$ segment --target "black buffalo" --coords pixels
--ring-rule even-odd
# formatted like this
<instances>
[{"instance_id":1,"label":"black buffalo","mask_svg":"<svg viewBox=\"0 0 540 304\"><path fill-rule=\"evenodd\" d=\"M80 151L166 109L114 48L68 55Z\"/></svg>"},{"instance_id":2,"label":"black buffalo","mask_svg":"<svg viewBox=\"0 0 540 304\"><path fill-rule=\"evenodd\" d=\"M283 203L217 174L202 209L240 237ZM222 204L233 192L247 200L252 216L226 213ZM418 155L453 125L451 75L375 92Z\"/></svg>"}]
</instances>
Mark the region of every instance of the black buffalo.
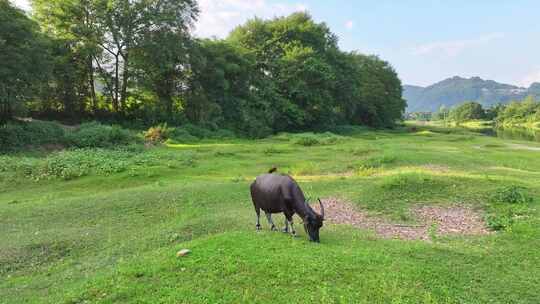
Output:
<instances>
[{"instance_id":1,"label":"black buffalo","mask_svg":"<svg viewBox=\"0 0 540 304\"><path fill-rule=\"evenodd\" d=\"M272 230L277 230L271 218L271 213L279 213L283 212L286 218L284 232L289 232L289 225L291 226L291 235L296 235L293 224L293 214L298 214L303 220L305 230L311 241L319 242L319 229L323 226L324 216L324 208L319 198L321 210L321 214L317 214L308 204L301 189L293 178L287 175L275 173L275 167L266 174L259 175L250 187L252 200L254 205L257 218L256 225L257 230L261 230L260 219L260 210L262 209L265 213Z\"/></svg>"}]
</instances>

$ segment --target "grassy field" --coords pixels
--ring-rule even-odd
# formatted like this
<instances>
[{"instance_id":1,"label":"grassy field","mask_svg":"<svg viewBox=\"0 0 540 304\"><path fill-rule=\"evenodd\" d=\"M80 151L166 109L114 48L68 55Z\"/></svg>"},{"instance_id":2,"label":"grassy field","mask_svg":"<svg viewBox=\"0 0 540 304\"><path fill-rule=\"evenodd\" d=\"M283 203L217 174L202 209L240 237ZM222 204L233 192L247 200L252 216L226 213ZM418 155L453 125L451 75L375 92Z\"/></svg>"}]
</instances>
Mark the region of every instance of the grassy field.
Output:
<instances>
[{"instance_id":1,"label":"grassy field","mask_svg":"<svg viewBox=\"0 0 540 304\"><path fill-rule=\"evenodd\" d=\"M133 147L121 150L89 149L50 153L34 152L0 155L0 303L540 303L540 152L538 143L503 140L463 131L418 126L395 131L359 131L341 136L329 134L280 135L261 140L201 141L146 149ZM262 232L255 232L254 212L249 195L249 185L256 175L266 172L273 165L295 177L309 197L339 197L374 215L398 222L412 222L409 208L419 205L466 205L483 211L498 232L483 236L434 237L431 242L382 239L372 232L343 225L325 224L321 231L321 244L309 243L297 218L298 238L270 231L264 220ZM518 186L519 194L532 199L516 203L493 200L511 186ZM182 248L192 249L190 256L178 258L175 253ZM281 215L275 223L283 224Z\"/></svg>"}]
</instances>

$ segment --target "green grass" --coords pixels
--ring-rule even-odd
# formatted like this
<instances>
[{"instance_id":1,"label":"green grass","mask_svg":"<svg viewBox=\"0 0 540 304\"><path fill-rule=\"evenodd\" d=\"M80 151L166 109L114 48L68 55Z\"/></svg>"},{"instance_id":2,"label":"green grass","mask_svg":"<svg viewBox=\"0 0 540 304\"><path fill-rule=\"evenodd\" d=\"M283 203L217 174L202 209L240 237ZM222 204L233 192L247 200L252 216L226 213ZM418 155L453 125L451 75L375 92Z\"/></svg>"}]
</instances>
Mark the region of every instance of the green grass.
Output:
<instances>
[{"instance_id":1,"label":"green grass","mask_svg":"<svg viewBox=\"0 0 540 304\"><path fill-rule=\"evenodd\" d=\"M283 134L262 140L206 140L145 149L101 150L94 149L57 152L22 152L0 156L0 303L540 303L540 198L540 151L509 148L503 140L465 131L428 126L413 130L381 131L357 130L344 136L308 134L300 135ZM255 176L275 165L281 171L293 174L307 195L313 197L337 196L348 200L374 214L398 221L410 221L408 209L414 205L471 205L498 219L507 219L509 206L500 199L493 203L493 197L517 197L513 189L521 189L530 198L510 205L519 210L503 230L487 236L434 238L433 242L390 240L380 239L371 232L342 225L324 224L319 245L308 242L297 218L298 238L270 231L263 220L263 232L255 233L253 208L249 195L249 184ZM84 167L84 174L65 177L45 168ZM192 254L178 259L175 254L180 248L191 248ZM53 172L45 178L36 179L34 173ZM316 139L318 143L303 145L305 137ZM281 215L275 223L283 224ZM537 146L531 142L521 142L526 145Z\"/></svg>"}]
</instances>

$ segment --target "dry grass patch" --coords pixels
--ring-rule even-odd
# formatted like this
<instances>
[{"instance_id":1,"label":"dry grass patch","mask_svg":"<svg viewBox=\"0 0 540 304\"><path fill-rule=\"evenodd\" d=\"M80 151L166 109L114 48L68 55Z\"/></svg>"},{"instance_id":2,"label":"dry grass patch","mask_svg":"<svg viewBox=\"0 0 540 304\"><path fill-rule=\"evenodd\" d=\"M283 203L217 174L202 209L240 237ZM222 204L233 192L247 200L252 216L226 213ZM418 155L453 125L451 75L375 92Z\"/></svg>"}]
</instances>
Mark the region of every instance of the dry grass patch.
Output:
<instances>
[{"instance_id":1,"label":"dry grass patch","mask_svg":"<svg viewBox=\"0 0 540 304\"><path fill-rule=\"evenodd\" d=\"M411 209L411 213L415 218L419 224L406 224L394 223L382 218L368 215L368 213L359 209L351 204L336 198L327 198L322 200L325 207L326 218L330 223L351 225L358 228L372 230L379 236L385 238L394 238L406 240L422 240L429 241L435 236L458 235L480 235L492 233L487 228L480 213L468 207L460 206L443 207L433 206L418 206ZM313 205L314 209L319 213L319 206Z\"/></svg>"}]
</instances>

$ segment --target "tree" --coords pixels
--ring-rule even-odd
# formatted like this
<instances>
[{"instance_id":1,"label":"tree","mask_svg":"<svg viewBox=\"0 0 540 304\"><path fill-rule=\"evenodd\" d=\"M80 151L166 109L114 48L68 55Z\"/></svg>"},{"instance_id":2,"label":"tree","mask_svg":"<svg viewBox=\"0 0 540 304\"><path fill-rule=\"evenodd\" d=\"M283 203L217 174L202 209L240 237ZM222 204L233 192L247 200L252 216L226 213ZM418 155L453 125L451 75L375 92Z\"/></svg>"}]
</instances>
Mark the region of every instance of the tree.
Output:
<instances>
[{"instance_id":1,"label":"tree","mask_svg":"<svg viewBox=\"0 0 540 304\"><path fill-rule=\"evenodd\" d=\"M449 108L444 105L441 105L437 112L434 115L433 119L436 120L440 120L445 121L449 118L450 110Z\"/></svg>"},{"instance_id":2,"label":"tree","mask_svg":"<svg viewBox=\"0 0 540 304\"><path fill-rule=\"evenodd\" d=\"M179 96L185 83L189 68L189 55L194 46L189 31L195 21L198 11L194 1L182 1L170 0L161 2L160 6L153 10L151 15L147 16L149 25L140 32L140 39L133 49L133 56L135 76L141 87L151 90L158 97L160 110L167 114L165 118L170 120L173 115L173 98Z\"/></svg>"},{"instance_id":3,"label":"tree","mask_svg":"<svg viewBox=\"0 0 540 304\"><path fill-rule=\"evenodd\" d=\"M481 119L485 118L485 111L479 103L475 102L466 102L453 109L450 113L450 119L458 123L467 121L472 120Z\"/></svg>"},{"instance_id":4,"label":"tree","mask_svg":"<svg viewBox=\"0 0 540 304\"><path fill-rule=\"evenodd\" d=\"M138 0L131 1L123 0L35 0L33 5L38 19L48 33L58 39L70 41L72 52L86 58L86 69L93 99L96 104L94 84L94 71L98 74L103 85L105 94L110 99L113 113L121 113L126 111L126 102L133 75L132 53L139 49L143 49L147 51L156 51L150 47L152 39L157 43L164 43L163 36L166 32L167 38L182 37L194 21L198 13L198 9L194 0L181 0L177 1L169 0L156 1Z\"/></svg>"},{"instance_id":5,"label":"tree","mask_svg":"<svg viewBox=\"0 0 540 304\"><path fill-rule=\"evenodd\" d=\"M402 119L406 105L406 101L402 97L402 89L401 82L393 68L386 62L381 60L375 56L366 56L358 54L353 54L354 62L360 67L360 74L358 80L358 84L360 93L355 114L355 123L364 124L377 127L393 127L396 121Z\"/></svg>"},{"instance_id":6,"label":"tree","mask_svg":"<svg viewBox=\"0 0 540 304\"><path fill-rule=\"evenodd\" d=\"M316 24L307 13L296 13L289 16L266 21L254 19L235 29L228 38L231 43L240 45L254 54L257 62L257 70L263 74L268 83L272 82L280 96L277 100L279 104L274 105L277 111L275 130L284 130L307 129L324 125L332 124L334 118L332 114L335 103L332 92L335 82L335 71L329 60L329 53L337 49L337 38L324 23Z\"/></svg>"},{"instance_id":7,"label":"tree","mask_svg":"<svg viewBox=\"0 0 540 304\"><path fill-rule=\"evenodd\" d=\"M44 101L53 104L59 101L63 104L64 111L71 115L76 108L80 113L87 108L86 102L89 97L91 101L90 107L95 114L98 109L98 99L95 86L96 80L94 76L96 71L95 64L101 57L101 51L97 45L101 38L96 30L97 19L97 3L93 0L32 0L33 17L39 22L44 33L53 40L54 74L54 82L51 89L51 94L47 94Z\"/></svg>"},{"instance_id":8,"label":"tree","mask_svg":"<svg viewBox=\"0 0 540 304\"><path fill-rule=\"evenodd\" d=\"M40 34L38 25L27 17L24 12L19 9L12 6L8 0L0 0L0 123L4 123L12 117L16 109L23 107L23 102L34 97L39 88L40 83L47 80L50 70L50 65L46 41L44 37Z\"/></svg>"},{"instance_id":9,"label":"tree","mask_svg":"<svg viewBox=\"0 0 540 304\"><path fill-rule=\"evenodd\" d=\"M273 129L279 131L305 129L318 129L337 124L351 123L385 127L394 125L397 120L401 119L406 105L401 96L402 92L401 83L392 67L387 63L374 56L366 56L356 53L344 53L337 48L337 38L324 23L315 23L308 13L296 13L289 16L264 21L256 18L235 29L226 40L239 45L251 52L256 58L258 72L266 79L264 83L271 84L279 98L272 100L276 114Z\"/></svg>"},{"instance_id":10,"label":"tree","mask_svg":"<svg viewBox=\"0 0 540 304\"><path fill-rule=\"evenodd\" d=\"M247 135L255 137L271 134L276 112L272 105L278 103L276 91L272 82L267 82L265 75L257 71L257 63L253 54L240 46L224 41L203 39L196 42L191 59L191 72L189 76L184 106L187 117L193 122L214 126L221 126L226 128L238 130Z\"/></svg>"}]
</instances>

